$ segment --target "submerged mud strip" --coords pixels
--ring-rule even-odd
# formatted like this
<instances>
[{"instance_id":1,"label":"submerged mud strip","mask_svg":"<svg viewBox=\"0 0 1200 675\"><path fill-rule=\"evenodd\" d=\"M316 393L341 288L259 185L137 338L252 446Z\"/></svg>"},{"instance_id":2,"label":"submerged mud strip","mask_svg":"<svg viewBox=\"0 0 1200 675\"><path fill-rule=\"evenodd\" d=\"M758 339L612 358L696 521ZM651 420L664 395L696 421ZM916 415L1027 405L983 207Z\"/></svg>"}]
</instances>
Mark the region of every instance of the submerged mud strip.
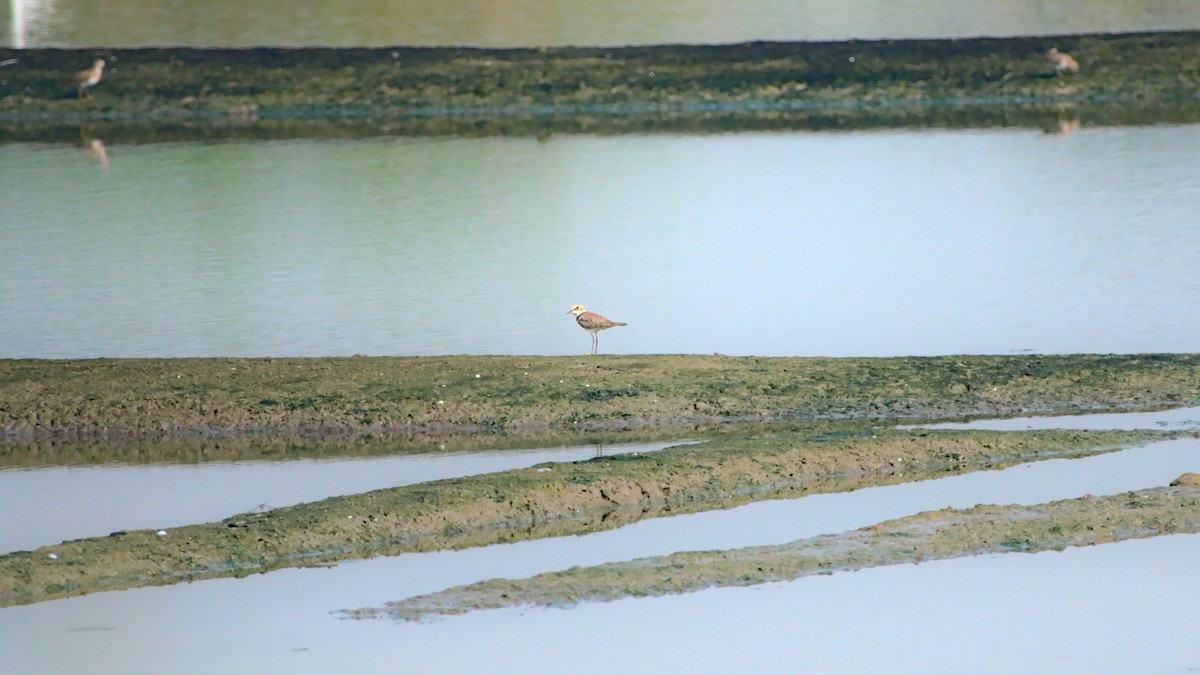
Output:
<instances>
[{"instance_id":1,"label":"submerged mud strip","mask_svg":"<svg viewBox=\"0 0 1200 675\"><path fill-rule=\"evenodd\" d=\"M671 45L636 47L477 49L470 48L290 49L0 49L0 112L0 120L72 123L109 119L167 120L235 118L373 118L557 116L624 116L650 112L709 113L939 105L989 106L1034 103L1192 99L1200 84L1200 32L1188 31L997 38L823 42L761 42L727 45ZM109 60L109 68L89 99L77 100L70 76L97 58ZM1039 55L1052 45L1073 54L1082 65L1080 72L1059 78Z\"/></svg>"},{"instance_id":2,"label":"submerged mud strip","mask_svg":"<svg viewBox=\"0 0 1200 675\"><path fill-rule=\"evenodd\" d=\"M403 620L419 620L483 609L522 606L564 607L580 603L693 592L713 587L748 586L835 572L987 554L1048 551L1163 535L1200 532L1200 476L1190 474L1170 486L1103 497L1088 496L1031 506L980 505L969 509L946 509L912 515L841 534L816 536L777 546L752 547L725 551L685 552L543 574L520 580L494 579L390 603L386 607L345 611L346 616L364 618L384 615Z\"/></svg>"},{"instance_id":3,"label":"submerged mud strip","mask_svg":"<svg viewBox=\"0 0 1200 675\"><path fill-rule=\"evenodd\" d=\"M156 437L192 434L285 432L296 434L441 434L489 431L528 432L660 427L734 420L751 421L856 418L918 419L1115 410L1194 404L1200 400L1200 354L1082 355L957 356L877 358L780 358L674 355L578 357L512 356L34 360L0 360L0 439L13 440Z\"/></svg>"},{"instance_id":4,"label":"submerged mud strip","mask_svg":"<svg viewBox=\"0 0 1200 675\"><path fill-rule=\"evenodd\" d=\"M223 521L175 528L161 535L151 530L125 532L0 555L0 607L103 591L153 585L417 551L457 548L610 529L643 518L723 508L758 500L792 497L922 479L940 474L998 467L1053 457L1077 456L1186 435L1178 432L1035 431L1027 432L890 430L859 423L814 423L803 431L721 439L644 454L627 454L398 487L232 517Z\"/></svg>"}]
</instances>

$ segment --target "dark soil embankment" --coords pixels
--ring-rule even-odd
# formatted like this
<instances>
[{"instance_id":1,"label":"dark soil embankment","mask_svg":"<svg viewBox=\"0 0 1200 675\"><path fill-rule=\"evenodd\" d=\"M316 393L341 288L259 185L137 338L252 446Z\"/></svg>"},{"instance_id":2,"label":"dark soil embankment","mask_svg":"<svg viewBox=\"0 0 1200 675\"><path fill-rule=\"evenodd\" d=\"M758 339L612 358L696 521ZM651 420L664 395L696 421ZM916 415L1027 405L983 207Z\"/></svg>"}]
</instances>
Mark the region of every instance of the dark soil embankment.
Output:
<instances>
[{"instance_id":1,"label":"dark soil embankment","mask_svg":"<svg viewBox=\"0 0 1200 675\"><path fill-rule=\"evenodd\" d=\"M537 115L617 115L669 111L716 113L731 111L824 109L950 104L988 106L1030 103L1173 100L1193 100L1200 85L1200 32L1161 32L948 40L901 40L595 48L498 49L434 48L336 49L0 49L0 60L13 63L0 69L0 119L15 121L288 117L389 118ZM97 58L108 59L110 68L90 99L79 101L70 76ZM1081 72L1059 78L1039 55L1051 45L1073 54L1082 65Z\"/></svg>"}]
</instances>

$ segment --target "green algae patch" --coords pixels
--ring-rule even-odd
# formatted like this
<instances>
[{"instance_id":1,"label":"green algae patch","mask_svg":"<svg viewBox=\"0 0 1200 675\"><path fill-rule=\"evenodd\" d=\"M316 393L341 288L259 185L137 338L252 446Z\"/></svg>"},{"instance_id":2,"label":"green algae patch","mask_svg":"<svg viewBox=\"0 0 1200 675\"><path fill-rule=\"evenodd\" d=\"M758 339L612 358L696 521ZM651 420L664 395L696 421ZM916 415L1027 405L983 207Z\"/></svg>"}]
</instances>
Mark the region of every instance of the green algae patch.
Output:
<instances>
[{"instance_id":1,"label":"green algae patch","mask_svg":"<svg viewBox=\"0 0 1200 675\"><path fill-rule=\"evenodd\" d=\"M1200 33L1189 31L998 38L821 42L761 42L727 45L675 45L624 47L482 49L462 48L300 49L0 49L0 60L10 62L0 77L0 115L11 121L56 120L300 117L379 118L538 115L621 115L660 111L707 113L734 110L863 107L941 103L984 105L1038 101L1090 101L1192 98L1200 83ZM90 98L78 101L69 77L98 57L110 64ZM1082 63L1080 72L1059 78L1039 55L1052 45L1071 53Z\"/></svg>"},{"instance_id":2,"label":"green algae patch","mask_svg":"<svg viewBox=\"0 0 1200 675\"><path fill-rule=\"evenodd\" d=\"M730 507L753 501L849 490L1056 457L1080 456L1180 436L1169 432L1034 431L1028 432L890 430L846 422L812 423L790 432L720 438L698 445L679 446L652 453L618 455L399 487L231 517L223 521L155 531L119 532L0 556L0 607L110 590L256 572L417 551L459 548L611 529L640 519Z\"/></svg>"},{"instance_id":3,"label":"green algae patch","mask_svg":"<svg viewBox=\"0 0 1200 675\"><path fill-rule=\"evenodd\" d=\"M839 534L816 536L777 546L752 547L725 551L685 552L544 574L521 580L495 579L398 601L384 607L346 611L345 616L364 618L384 615L403 620L422 620L476 610L520 606L564 607L580 603L687 593L714 587L746 586L797 579L813 575L987 554L1040 552L1164 535L1200 532L1200 489L1191 483L1100 497L1088 496L1036 505L981 505L967 509L946 509L918 514Z\"/></svg>"},{"instance_id":4,"label":"green algae patch","mask_svg":"<svg viewBox=\"0 0 1200 675\"><path fill-rule=\"evenodd\" d=\"M723 421L860 418L913 419L1116 410L1193 404L1200 399L1200 354L1086 355L955 356L878 358L777 358L681 355L608 355L600 357L509 356L36 360L0 360L0 437L17 440L48 438L124 438L192 434L276 432L307 434L354 433L448 434L487 431L529 432L650 427Z\"/></svg>"}]
</instances>

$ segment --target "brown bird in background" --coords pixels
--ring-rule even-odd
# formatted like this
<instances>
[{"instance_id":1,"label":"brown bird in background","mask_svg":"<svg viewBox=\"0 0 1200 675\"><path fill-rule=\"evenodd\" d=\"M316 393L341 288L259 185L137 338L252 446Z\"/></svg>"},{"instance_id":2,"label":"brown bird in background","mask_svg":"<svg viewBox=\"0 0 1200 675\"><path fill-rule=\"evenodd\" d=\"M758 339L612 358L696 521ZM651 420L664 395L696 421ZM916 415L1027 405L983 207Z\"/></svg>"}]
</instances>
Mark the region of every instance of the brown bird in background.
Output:
<instances>
[{"instance_id":1,"label":"brown bird in background","mask_svg":"<svg viewBox=\"0 0 1200 675\"><path fill-rule=\"evenodd\" d=\"M591 333L592 343L590 355L597 355L598 345L598 332L617 326L626 326L626 323L613 321L599 314L588 311L580 304L575 304L568 313L574 314L578 325L585 330Z\"/></svg>"},{"instance_id":2,"label":"brown bird in background","mask_svg":"<svg viewBox=\"0 0 1200 675\"><path fill-rule=\"evenodd\" d=\"M104 59L97 59L91 68L83 70L73 75L72 79L78 86L78 98L83 99L89 88L94 86L101 81L105 64Z\"/></svg>"},{"instance_id":3,"label":"brown bird in background","mask_svg":"<svg viewBox=\"0 0 1200 675\"><path fill-rule=\"evenodd\" d=\"M1080 68L1078 63L1073 57L1066 53L1060 52L1055 46L1044 53L1043 57L1054 66L1055 71L1061 79L1064 72L1078 73Z\"/></svg>"}]
</instances>

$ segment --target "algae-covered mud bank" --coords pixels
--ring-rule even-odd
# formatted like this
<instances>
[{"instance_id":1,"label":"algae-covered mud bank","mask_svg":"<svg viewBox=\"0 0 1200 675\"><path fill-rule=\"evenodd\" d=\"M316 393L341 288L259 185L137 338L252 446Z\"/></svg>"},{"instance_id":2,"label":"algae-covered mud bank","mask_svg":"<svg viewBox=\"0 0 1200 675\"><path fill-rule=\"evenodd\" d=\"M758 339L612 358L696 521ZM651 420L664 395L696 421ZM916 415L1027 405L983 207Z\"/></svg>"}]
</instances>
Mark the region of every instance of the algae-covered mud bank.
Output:
<instances>
[{"instance_id":1,"label":"algae-covered mud bank","mask_svg":"<svg viewBox=\"0 0 1200 675\"><path fill-rule=\"evenodd\" d=\"M1200 401L1200 356L1186 354L1053 356L1049 355L886 358L775 358L671 355L580 357L367 357L295 359L109 359L72 361L0 360L0 433L12 440L58 437L128 437L179 434L278 431L310 433L443 433L491 430L525 431L660 426L710 421L835 418L923 418L1110 410L1184 405Z\"/></svg>"},{"instance_id":2,"label":"algae-covered mud bank","mask_svg":"<svg viewBox=\"0 0 1200 675\"><path fill-rule=\"evenodd\" d=\"M1193 473L1169 486L1103 497L1089 496L1030 506L981 505L968 509L947 509L908 516L851 532L813 537L778 546L755 547L728 551L690 552L550 573L523 580L492 580L399 601L385 608L350 611L349 616L366 617L384 614L407 621L463 613L471 610L529 605L564 606L585 602L683 593L721 586L744 586L796 579L810 575L984 554L1047 551L1163 535L1200 532L1200 488Z\"/></svg>"},{"instance_id":3,"label":"algae-covered mud bank","mask_svg":"<svg viewBox=\"0 0 1200 675\"><path fill-rule=\"evenodd\" d=\"M1200 81L1200 35L1196 31L984 39L766 43L709 46L677 45L650 47L492 49L440 48L330 49L172 49L0 50L0 114L9 121L282 116L380 117L615 114L661 111L707 112L711 111L942 104L998 105L1029 102L1192 99ZM99 57L110 65L91 98L80 101L69 77ZM1052 46L1071 53L1081 64L1080 72L1058 77L1039 55Z\"/></svg>"},{"instance_id":4,"label":"algae-covered mud bank","mask_svg":"<svg viewBox=\"0 0 1200 675\"><path fill-rule=\"evenodd\" d=\"M223 521L170 529L122 532L0 556L0 606L34 602L101 591L267 571L272 569L419 551L467 547L612 529L641 519L729 507L751 501L836 492L1057 457L1074 457L1175 437L1178 433L1143 431L1109 432L1055 431L1023 432L886 430L859 423L817 423L792 432L726 438L644 454L627 454L399 487L231 517Z\"/></svg>"}]
</instances>

